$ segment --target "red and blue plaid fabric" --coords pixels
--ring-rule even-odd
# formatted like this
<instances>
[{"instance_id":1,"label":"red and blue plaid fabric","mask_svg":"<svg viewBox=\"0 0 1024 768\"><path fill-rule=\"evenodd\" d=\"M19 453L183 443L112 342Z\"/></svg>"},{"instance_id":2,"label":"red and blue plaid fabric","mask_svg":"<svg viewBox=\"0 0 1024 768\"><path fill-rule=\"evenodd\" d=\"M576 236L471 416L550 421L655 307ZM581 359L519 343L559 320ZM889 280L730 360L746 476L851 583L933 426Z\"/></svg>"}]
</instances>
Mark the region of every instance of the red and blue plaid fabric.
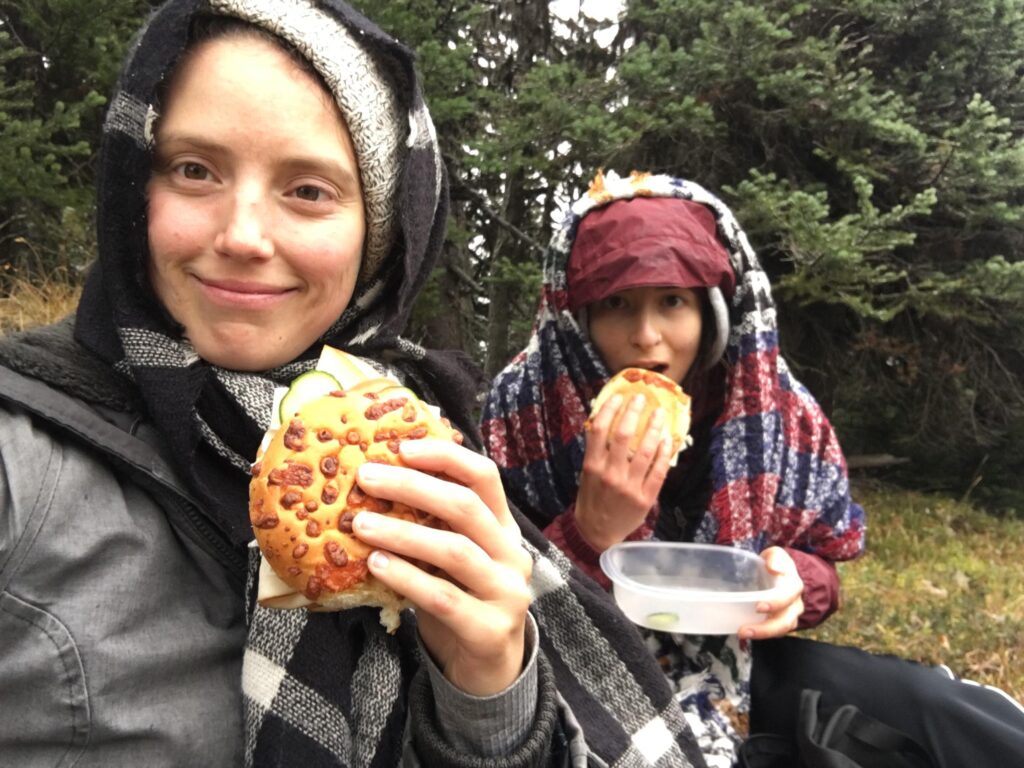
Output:
<instances>
[{"instance_id":1,"label":"red and blue plaid fabric","mask_svg":"<svg viewBox=\"0 0 1024 768\"><path fill-rule=\"evenodd\" d=\"M636 173L625 179L612 173L596 179L589 192L572 206L546 252L540 307L529 345L496 377L486 401L481 427L488 453L498 464L510 496L542 528L574 503L584 451L584 424L591 402L610 374L569 308L566 295L566 265L579 222L589 210L616 200L639 196L677 197L703 203L714 213L719 236L728 249L738 285L730 303L731 332L725 358L728 369L724 409L712 426L710 445L712 494L696 538L758 551L772 545L792 546L833 561L856 557L864 546L864 516L862 508L851 500L845 460L834 430L814 397L793 377L779 351L775 308L767 276L730 210L716 197L695 183L671 177Z\"/></svg>"}]
</instances>

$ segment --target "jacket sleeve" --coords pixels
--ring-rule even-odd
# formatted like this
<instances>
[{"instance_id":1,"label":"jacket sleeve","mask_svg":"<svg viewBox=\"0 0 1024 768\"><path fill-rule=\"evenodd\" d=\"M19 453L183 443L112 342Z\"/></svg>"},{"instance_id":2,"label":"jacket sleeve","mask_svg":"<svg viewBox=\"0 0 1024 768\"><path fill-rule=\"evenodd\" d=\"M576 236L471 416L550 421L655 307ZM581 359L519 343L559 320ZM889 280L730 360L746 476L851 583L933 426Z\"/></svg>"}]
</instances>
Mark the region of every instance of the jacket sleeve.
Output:
<instances>
[{"instance_id":1,"label":"jacket sleeve","mask_svg":"<svg viewBox=\"0 0 1024 768\"><path fill-rule=\"evenodd\" d=\"M460 690L446 678L418 636L419 650L430 679L438 729L448 742L460 749L488 757L506 754L521 744L527 737L534 719L537 701L537 673L539 648L538 631L533 615L528 613L525 629L525 658L522 671L517 679L504 690L489 696L476 696Z\"/></svg>"},{"instance_id":2,"label":"jacket sleeve","mask_svg":"<svg viewBox=\"0 0 1024 768\"><path fill-rule=\"evenodd\" d=\"M402 765L406 768L443 765L452 768L481 768L485 766L497 768L561 768L569 758L565 732L560 723L558 698L553 671L543 655L537 655L537 697L535 713L526 737L521 743L499 755L486 757L457 748L442 734L429 673L421 668L412 681L409 697L409 709Z\"/></svg>"},{"instance_id":3,"label":"jacket sleeve","mask_svg":"<svg viewBox=\"0 0 1024 768\"><path fill-rule=\"evenodd\" d=\"M601 552L591 546L581 533L576 523L575 508L574 504L553 520L543 531L544 535L563 551L576 566L607 590L611 590L611 582L601 569L599 560ZM659 510L655 506L649 513L645 522L626 537L626 541L637 541L650 539L653 534L653 526Z\"/></svg>"},{"instance_id":4,"label":"jacket sleeve","mask_svg":"<svg viewBox=\"0 0 1024 768\"><path fill-rule=\"evenodd\" d=\"M786 546L786 551L793 558L798 573L804 584L803 596L804 610L798 621L798 629L805 629L820 625L839 607L840 597L840 580L835 564L816 555Z\"/></svg>"}]
</instances>

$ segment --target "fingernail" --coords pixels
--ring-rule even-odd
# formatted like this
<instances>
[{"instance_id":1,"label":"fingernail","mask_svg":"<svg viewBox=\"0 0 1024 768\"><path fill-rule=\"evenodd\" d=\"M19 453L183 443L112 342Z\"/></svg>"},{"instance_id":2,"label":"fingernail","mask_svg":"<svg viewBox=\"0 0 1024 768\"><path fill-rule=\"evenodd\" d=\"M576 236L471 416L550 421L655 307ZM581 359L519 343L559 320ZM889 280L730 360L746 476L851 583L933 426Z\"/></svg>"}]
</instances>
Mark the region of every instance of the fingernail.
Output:
<instances>
[{"instance_id":1,"label":"fingernail","mask_svg":"<svg viewBox=\"0 0 1024 768\"><path fill-rule=\"evenodd\" d=\"M378 571L386 569L389 565L390 561L387 555L380 551L373 551L368 559L368 563L371 568Z\"/></svg>"},{"instance_id":2,"label":"fingernail","mask_svg":"<svg viewBox=\"0 0 1024 768\"><path fill-rule=\"evenodd\" d=\"M425 446L418 440L407 440L400 443L400 450L403 455L413 456L423 454Z\"/></svg>"},{"instance_id":3,"label":"fingernail","mask_svg":"<svg viewBox=\"0 0 1024 768\"><path fill-rule=\"evenodd\" d=\"M641 394L637 394L632 397L630 403L630 407L638 410L642 408L645 402L646 398Z\"/></svg>"},{"instance_id":4,"label":"fingernail","mask_svg":"<svg viewBox=\"0 0 1024 768\"><path fill-rule=\"evenodd\" d=\"M363 511L357 514L353 521L353 527L358 531L363 531L367 532L378 529L381 527L383 521L380 515L372 512Z\"/></svg>"},{"instance_id":5,"label":"fingernail","mask_svg":"<svg viewBox=\"0 0 1024 768\"><path fill-rule=\"evenodd\" d=\"M614 394L609 401L609 406L614 409L618 408L621 405L623 398L621 394Z\"/></svg>"},{"instance_id":6,"label":"fingernail","mask_svg":"<svg viewBox=\"0 0 1024 768\"><path fill-rule=\"evenodd\" d=\"M756 607L756 611L761 613L765 613L769 612L770 608L769 604L763 603L759 603Z\"/></svg>"},{"instance_id":7,"label":"fingernail","mask_svg":"<svg viewBox=\"0 0 1024 768\"><path fill-rule=\"evenodd\" d=\"M359 481L371 481L379 480L385 477L387 471L383 465L371 462L368 462L361 465L358 470Z\"/></svg>"}]
</instances>

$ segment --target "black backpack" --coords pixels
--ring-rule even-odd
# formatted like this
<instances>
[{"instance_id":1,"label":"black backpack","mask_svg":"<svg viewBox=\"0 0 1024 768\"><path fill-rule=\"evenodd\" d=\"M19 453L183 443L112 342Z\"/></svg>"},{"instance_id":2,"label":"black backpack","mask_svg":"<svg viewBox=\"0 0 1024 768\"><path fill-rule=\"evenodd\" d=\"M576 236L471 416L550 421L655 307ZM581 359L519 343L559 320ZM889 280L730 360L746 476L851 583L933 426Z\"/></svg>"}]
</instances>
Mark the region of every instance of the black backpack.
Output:
<instances>
[{"instance_id":1,"label":"black backpack","mask_svg":"<svg viewBox=\"0 0 1024 768\"><path fill-rule=\"evenodd\" d=\"M1024 765L1024 707L1001 690L954 678L948 670L886 655L873 654L857 649L790 636L753 643L750 725L750 737L743 746L741 767L752 768L995 768Z\"/></svg>"},{"instance_id":2,"label":"black backpack","mask_svg":"<svg viewBox=\"0 0 1024 768\"><path fill-rule=\"evenodd\" d=\"M865 714L853 705L842 705L823 722L819 708L820 691L805 689L801 692L797 731L794 738L765 733L752 735L742 745L739 754L739 768L935 768L927 752L908 735Z\"/></svg>"}]
</instances>

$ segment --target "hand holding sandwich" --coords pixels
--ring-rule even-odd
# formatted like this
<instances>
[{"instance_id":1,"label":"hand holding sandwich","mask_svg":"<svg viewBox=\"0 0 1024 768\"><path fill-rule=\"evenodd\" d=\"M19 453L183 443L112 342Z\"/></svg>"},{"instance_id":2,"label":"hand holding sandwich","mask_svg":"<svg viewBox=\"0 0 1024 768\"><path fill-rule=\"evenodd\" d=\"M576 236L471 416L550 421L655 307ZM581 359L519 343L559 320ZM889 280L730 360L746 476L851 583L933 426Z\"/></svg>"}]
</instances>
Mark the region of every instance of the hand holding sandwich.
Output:
<instances>
[{"instance_id":1,"label":"hand holding sandwich","mask_svg":"<svg viewBox=\"0 0 1024 768\"><path fill-rule=\"evenodd\" d=\"M448 441L428 439L401 443L401 457L406 466L365 464L359 468L358 485L372 495L429 512L451 529L431 528L369 512L360 512L353 521L354 532L362 541L376 549L367 561L372 575L407 598L415 605L418 628L423 642L449 681L469 694L484 696L499 692L516 680L522 670L526 615L531 599L528 585L533 561L521 546L520 532L509 510L496 467L489 459Z\"/></svg>"},{"instance_id":2,"label":"hand holding sandwich","mask_svg":"<svg viewBox=\"0 0 1024 768\"><path fill-rule=\"evenodd\" d=\"M591 422L575 506L576 524L581 534L594 549L601 551L623 540L643 523L648 513L655 503L669 469L672 453L666 439L666 415L660 407L654 411L634 451L629 446L639 428L644 402L642 395L614 395L600 406Z\"/></svg>"},{"instance_id":3,"label":"hand holding sandwich","mask_svg":"<svg viewBox=\"0 0 1024 768\"><path fill-rule=\"evenodd\" d=\"M642 524L656 502L670 467L674 464L677 455L689 442L690 398L675 382L654 371L629 367L620 371L607 382L594 401L590 417L586 422L587 439L575 509L576 526L593 549L601 551L625 539Z\"/></svg>"},{"instance_id":4,"label":"hand holding sandwich","mask_svg":"<svg viewBox=\"0 0 1024 768\"><path fill-rule=\"evenodd\" d=\"M347 354L326 347L319 363L334 372L318 369L297 378L279 400L279 426L272 426L251 471L250 518L262 556L259 602L272 608L335 611L367 606L380 608L380 622L392 633L398 629L403 608L414 608L423 643L451 684L478 697L497 693L516 680L522 670L532 561L521 545L520 530L511 515L494 462L461 446L462 436L442 415L392 379L366 377Z\"/></svg>"}]
</instances>

